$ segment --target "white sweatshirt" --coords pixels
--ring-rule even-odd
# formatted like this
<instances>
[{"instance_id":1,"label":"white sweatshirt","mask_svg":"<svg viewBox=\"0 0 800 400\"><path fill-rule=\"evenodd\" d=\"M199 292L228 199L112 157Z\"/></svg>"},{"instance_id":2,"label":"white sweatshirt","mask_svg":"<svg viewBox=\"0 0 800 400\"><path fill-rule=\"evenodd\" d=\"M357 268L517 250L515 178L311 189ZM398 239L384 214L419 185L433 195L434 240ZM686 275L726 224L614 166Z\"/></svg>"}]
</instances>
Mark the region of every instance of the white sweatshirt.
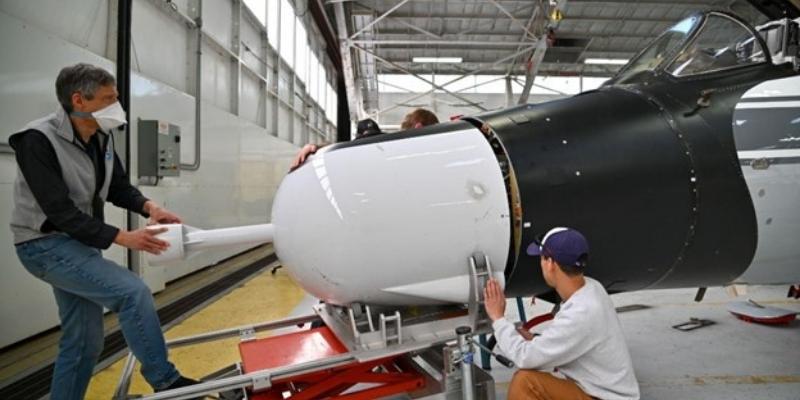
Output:
<instances>
[{"instance_id":1,"label":"white sweatshirt","mask_svg":"<svg viewBox=\"0 0 800 400\"><path fill-rule=\"evenodd\" d=\"M493 324L498 346L503 354L509 358L520 368L552 372L556 371L575 382L588 395L602 400L639 399L640 395L631 360L614 306L609 296L601 284L593 279L586 277L584 286L574 293L562 306L552 322L533 341L526 341L516 330L513 324L504 318L496 320Z\"/></svg>"}]
</instances>

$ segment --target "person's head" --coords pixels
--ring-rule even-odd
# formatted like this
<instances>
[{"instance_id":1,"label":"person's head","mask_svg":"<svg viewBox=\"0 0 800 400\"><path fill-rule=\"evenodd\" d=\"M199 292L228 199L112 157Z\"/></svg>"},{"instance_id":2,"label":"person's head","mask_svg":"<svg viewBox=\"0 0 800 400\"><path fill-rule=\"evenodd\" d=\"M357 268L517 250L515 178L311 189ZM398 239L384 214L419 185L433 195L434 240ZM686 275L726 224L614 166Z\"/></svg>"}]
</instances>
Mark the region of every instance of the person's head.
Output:
<instances>
[{"instance_id":1,"label":"person's head","mask_svg":"<svg viewBox=\"0 0 800 400\"><path fill-rule=\"evenodd\" d=\"M356 139L369 136L377 135L382 133L382 132L377 123L373 120L368 118L358 122L356 132Z\"/></svg>"},{"instance_id":2,"label":"person's head","mask_svg":"<svg viewBox=\"0 0 800 400\"><path fill-rule=\"evenodd\" d=\"M440 122L434 113L426 109L418 108L406 114L401 124L401 129L403 130L420 128L426 126L433 125Z\"/></svg>"},{"instance_id":3,"label":"person's head","mask_svg":"<svg viewBox=\"0 0 800 400\"><path fill-rule=\"evenodd\" d=\"M117 101L116 80L107 70L85 63L79 63L74 65L65 67L60 71L56 80L56 92L59 103L69 113L74 111L85 112L92 112L112 104Z\"/></svg>"},{"instance_id":4,"label":"person's head","mask_svg":"<svg viewBox=\"0 0 800 400\"><path fill-rule=\"evenodd\" d=\"M552 287L556 287L559 281L573 279L582 277L588 263L589 247L586 238L578 231L570 228L556 227L547 232L541 241L535 241L528 246L527 254L540 257L540 264L543 276L547 284Z\"/></svg>"},{"instance_id":5,"label":"person's head","mask_svg":"<svg viewBox=\"0 0 800 400\"><path fill-rule=\"evenodd\" d=\"M65 67L60 71L56 80L56 93L58 101L66 112L73 118L80 119L83 123L97 125L96 127L105 130L124 124L125 114L118 102L118 95L115 78L106 69L83 63L79 63L74 65Z\"/></svg>"}]
</instances>

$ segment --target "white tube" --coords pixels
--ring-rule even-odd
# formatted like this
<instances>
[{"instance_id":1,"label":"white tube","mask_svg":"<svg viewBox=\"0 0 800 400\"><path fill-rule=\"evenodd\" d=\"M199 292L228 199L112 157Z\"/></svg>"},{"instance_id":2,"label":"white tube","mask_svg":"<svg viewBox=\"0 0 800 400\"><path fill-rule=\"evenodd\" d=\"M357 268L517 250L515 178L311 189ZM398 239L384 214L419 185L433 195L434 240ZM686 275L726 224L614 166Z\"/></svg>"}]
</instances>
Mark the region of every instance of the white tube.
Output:
<instances>
[{"instance_id":1,"label":"white tube","mask_svg":"<svg viewBox=\"0 0 800 400\"><path fill-rule=\"evenodd\" d=\"M167 232L158 235L159 238L168 242L170 246L167 250L158 255L147 253L147 260L149 265L160 265L187 258L201 250L216 247L226 247L240 245L254 245L272 242L274 237L273 224L266 224L207 230L203 230L186 225L176 224L168 225L155 225L147 228L152 229L167 228Z\"/></svg>"},{"instance_id":2,"label":"white tube","mask_svg":"<svg viewBox=\"0 0 800 400\"><path fill-rule=\"evenodd\" d=\"M262 224L260 225L255 225L209 230L196 230L190 227L186 235L184 244L187 252L197 250L215 247L239 245L254 245L273 241L274 231L272 224Z\"/></svg>"}]
</instances>

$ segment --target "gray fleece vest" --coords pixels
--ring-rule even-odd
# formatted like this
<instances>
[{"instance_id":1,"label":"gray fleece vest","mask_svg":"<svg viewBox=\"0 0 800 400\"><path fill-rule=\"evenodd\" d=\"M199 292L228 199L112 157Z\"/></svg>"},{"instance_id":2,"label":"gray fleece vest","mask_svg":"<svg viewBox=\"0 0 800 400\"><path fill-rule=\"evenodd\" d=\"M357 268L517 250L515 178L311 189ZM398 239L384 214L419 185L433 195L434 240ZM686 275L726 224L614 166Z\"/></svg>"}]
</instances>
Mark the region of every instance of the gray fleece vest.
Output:
<instances>
[{"instance_id":1,"label":"gray fleece vest","mask_svg":"<svg viewBox=\"0 0 800 400\"><path fill-rule=\"evenodd\" d=\"M23 130L33 129L43 133L52 144L61 169L63 179L69 190L69 197L80 211L93 216L93 200L96 188L96 177L93 162L84 149L82 142L76 138L67 113L60 107L55 113L29 123ZM11 228L16 244L50 235L58 232L41 233L41 228L47 218L34 197L24 177L18 167L14 190L14 207L11 218ZM105 175L102 186L98 194L101 200L106 201L114 165L113 135L98 134L102 135L100 143L104 150Z\"/></svg>"}]
</instances>

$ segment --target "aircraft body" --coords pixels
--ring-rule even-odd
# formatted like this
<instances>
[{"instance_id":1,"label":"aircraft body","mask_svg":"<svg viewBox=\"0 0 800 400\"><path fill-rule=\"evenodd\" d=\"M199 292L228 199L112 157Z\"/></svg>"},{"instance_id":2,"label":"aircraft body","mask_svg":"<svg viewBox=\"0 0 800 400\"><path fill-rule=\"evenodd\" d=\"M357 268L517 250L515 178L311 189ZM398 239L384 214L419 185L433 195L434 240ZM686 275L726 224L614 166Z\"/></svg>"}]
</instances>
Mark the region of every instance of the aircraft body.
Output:
<instances>
[{"instance_id":1,"label":"aircraft body","mask_svg":"<svg viewBox=\"0 0 800 400\"><path fill-rule=\"evenodd\" d=\"M268 235L288 273L310 294L335 304L359 303L400 305L465 303L469 296L469 257L479 251L488 257L493 276L504 283L507 297L541 295L549 291L540 273L538 260L523 251L531 241L556 226L569 226L586 234L591 247L588 272L611 292L658 288L719 286L734 283L800 283L800 212L800 78L795 67L797 23L787 20L759 32L735 16L717 11L690 16L666 31L601 88L561 100L515 107L416 130L376 136L326 147L285 178L276 194ZM778 30L784 33L777 42L772 34Z\"/></svg>"}]
</instances>

